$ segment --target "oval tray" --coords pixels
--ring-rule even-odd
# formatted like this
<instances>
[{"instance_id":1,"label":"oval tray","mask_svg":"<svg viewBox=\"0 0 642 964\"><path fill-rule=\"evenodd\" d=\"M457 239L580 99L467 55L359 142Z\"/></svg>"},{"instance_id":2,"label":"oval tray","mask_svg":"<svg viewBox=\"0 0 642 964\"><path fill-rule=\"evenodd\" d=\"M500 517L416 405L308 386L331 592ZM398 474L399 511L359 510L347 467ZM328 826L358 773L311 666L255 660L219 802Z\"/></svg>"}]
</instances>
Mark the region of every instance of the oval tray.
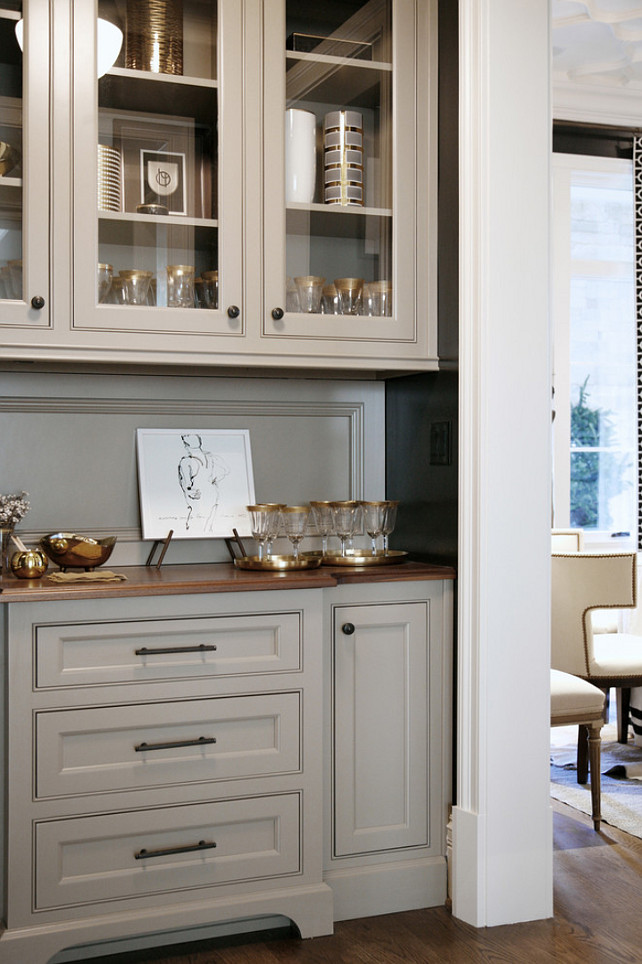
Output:
<instances>
[{"instance_id":1,"label":"oval tray","mask_svg":"<svg viewBox=\"0 0 642 964\"><path fill-rule=\"evenodd\" d=\"M321 555L316 556L301 554L297 560L291 555L273 555L267 559L260 560L258 556L245 556L234 559L234 565L238 568L247 570L278 571L300 570L320 567L322 559Z\"/></svg>"},{"instance_id":2,"label":"oval tray","mask_svg":"<svg viewBox=\"0 0 642 964\"><path fill-rule=\"evenodd\" d=\"M354 567L375 566L398 564L408 555L408 552L403 550L388 550L386 555L382 550L378 550L376 554L358 551L358 552L353 551L344 556L337 554L328 554L323 557L323 565L334 566L350 566Z\"/></svg>"}]
</instances>

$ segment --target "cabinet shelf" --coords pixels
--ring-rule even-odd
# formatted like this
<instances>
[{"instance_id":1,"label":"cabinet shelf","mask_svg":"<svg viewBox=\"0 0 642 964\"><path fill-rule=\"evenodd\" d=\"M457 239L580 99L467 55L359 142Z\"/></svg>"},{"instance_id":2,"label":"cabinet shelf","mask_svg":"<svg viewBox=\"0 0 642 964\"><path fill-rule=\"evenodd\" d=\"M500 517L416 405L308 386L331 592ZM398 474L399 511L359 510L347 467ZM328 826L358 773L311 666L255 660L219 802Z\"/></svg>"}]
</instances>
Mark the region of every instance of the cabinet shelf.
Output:
<instances>
[{"instance_id":1,"label":"cabinet shelf","mask_svg":"<svg viewBox=\"0 0 642 964\"><path fill-rule=\"evenodd\" d=\"M286 95L289 106L300 100L326 104L349 104L354 107L375 108L381 104L381 83L392 78L392 65L384 62L360 61L341 57L286 51Z\"/></svg>"},{"instance_id":2,"label":"cabinet shelf","mask_svg":"<svg viewBox=\"0 0 642 964\"><path fill-rule=\"evenodd\" d=\"M162 114L191 118L204 125L211 125L213 118L213 104L217 102L218 82L214 80L171 75L164 75L122 68L115 68L99 80L99 99L101 107L151 115L159 113L159 105L162 104Z\"/></svg>"},{"instance_id":3,"label":"cabinet shelf","mask_svg":"<svg viewBox=\"0 0 642 964\"><path fill-rule=\"evenodd\" d=\"M388 227L391 223L392 212L388 209L378 208L350 208L321 204L287 204L287 234L316 237L339 238L362 240L367 235L366 224L375 225L382 222Z\"/></svg>"},{"instance_id":4,"label":"cabinet shelf","mask_svg":"<svg viewBox=\"0 0 642 964\"><path fill-rule=\"evenodd\" d=\"M188 217L180 215L169 215L157 216L127 212L114 212L98 209L98 216L101 221L140 222L147 223L159 227L171 225L173 226L207 228L218 228L218 220Z\"/></svg>"}]
</instances>

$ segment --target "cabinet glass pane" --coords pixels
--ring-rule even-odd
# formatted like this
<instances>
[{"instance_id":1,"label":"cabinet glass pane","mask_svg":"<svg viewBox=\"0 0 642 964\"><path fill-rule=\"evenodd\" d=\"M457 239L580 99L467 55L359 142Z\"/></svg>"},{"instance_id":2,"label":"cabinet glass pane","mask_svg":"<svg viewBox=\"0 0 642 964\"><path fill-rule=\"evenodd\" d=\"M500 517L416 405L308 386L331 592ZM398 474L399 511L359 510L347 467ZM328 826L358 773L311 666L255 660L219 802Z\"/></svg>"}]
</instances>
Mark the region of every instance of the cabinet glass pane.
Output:
<instances>
[{"instance_id":1,"label":"cabinet glass pane","mask_svg":"<svg viewBox=\"0 0 642 964\"><path fill-rule=\"evenodd\" d=\"M98 82L98 145L97 166L99 262L97 272L97 301L114 305L212 309L218 307L218 77L217 0L168 0L162 4L153 0L107 0L99 5L99 15L119 25L125 37L116 64Z\"/></svg>"},{"instance_id":2,"label":"cabinet glass pane","mask_svg":"<svg viewBox=\"0 0 642 964\"><path fill-rule=\"evenodd\" d=\"M22 170L23 145L22 140L22 54L15 33L15 28L22 15L20 3L2 3L0 14L0 300L14 299L23 300L22 268L23 246L22 217L23 213Z\"/></svg>"},{"instance_id":3,"label":"cabinet glass pane","mask_svg":"<svg viewBox=\"0 0 642 964\"><path fill-rule=\"evenodd\" d=\"M286 153L285 187L286 209L286 310L337 315L392 315L392 234L392 24L390 0L339 0L330 4L288 0L286 23Z\"/></svg>"}]
</instances>

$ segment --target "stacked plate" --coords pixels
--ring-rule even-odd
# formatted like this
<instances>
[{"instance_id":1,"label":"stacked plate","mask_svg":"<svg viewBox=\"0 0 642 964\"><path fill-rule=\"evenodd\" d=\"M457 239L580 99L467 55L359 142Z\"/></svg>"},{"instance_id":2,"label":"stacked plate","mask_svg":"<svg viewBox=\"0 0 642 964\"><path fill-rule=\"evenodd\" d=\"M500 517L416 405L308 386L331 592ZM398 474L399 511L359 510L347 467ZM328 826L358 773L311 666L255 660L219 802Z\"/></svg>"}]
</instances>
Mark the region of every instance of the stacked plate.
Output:
<instances>
[{"instance_id":1,"label":"stacked plate","mask_svg":"<svg viewBox=\"0 0 642 964\"><path fill-rule=\"evenodd\" d=\"M122 160L120 151L111 146L98 143L98 178L97 182L98 196L98 208L103 210L116 211L122 211Z\"/></svg>"},{"instance_id":2,"label":"stacked plate","mask_svg":"<svg viewBox=\"0 0 642 964\"><path fill-rule=\"evenodd\" d=\"M344 206L353 205L364 206L363 182L363 118L360 112L347 110L331 111L324 117L324 203L338 204Z\"/></svg>"}]
</instances>

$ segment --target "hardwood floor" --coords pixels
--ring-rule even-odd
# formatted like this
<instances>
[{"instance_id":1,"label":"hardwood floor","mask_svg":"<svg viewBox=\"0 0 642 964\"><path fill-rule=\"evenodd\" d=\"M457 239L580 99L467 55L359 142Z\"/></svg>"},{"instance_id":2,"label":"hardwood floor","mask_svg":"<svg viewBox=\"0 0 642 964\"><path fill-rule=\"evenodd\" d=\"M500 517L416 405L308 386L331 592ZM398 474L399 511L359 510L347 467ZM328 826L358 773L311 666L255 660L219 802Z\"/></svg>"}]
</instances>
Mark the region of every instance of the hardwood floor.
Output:
<instances>
[{"instance_id":1,"label":"hardwood floor","mask_svg":"<svg viewBox=\"0 0 642 964\"><path fill-rule=\"evenodd\" d=\"M333 936L303 941L288 935L232 945L213 941L93 959L93 964L214 964L276 964L283 961L301 964L466 964L485 961L494 964L575 964L604 964L642 961L642 841L606 825L595 835L589 817L553 800L554 817L555 917L550 920L477 930L453 918L444 907L338 923Z\"/></svg>"}]
</instances>

